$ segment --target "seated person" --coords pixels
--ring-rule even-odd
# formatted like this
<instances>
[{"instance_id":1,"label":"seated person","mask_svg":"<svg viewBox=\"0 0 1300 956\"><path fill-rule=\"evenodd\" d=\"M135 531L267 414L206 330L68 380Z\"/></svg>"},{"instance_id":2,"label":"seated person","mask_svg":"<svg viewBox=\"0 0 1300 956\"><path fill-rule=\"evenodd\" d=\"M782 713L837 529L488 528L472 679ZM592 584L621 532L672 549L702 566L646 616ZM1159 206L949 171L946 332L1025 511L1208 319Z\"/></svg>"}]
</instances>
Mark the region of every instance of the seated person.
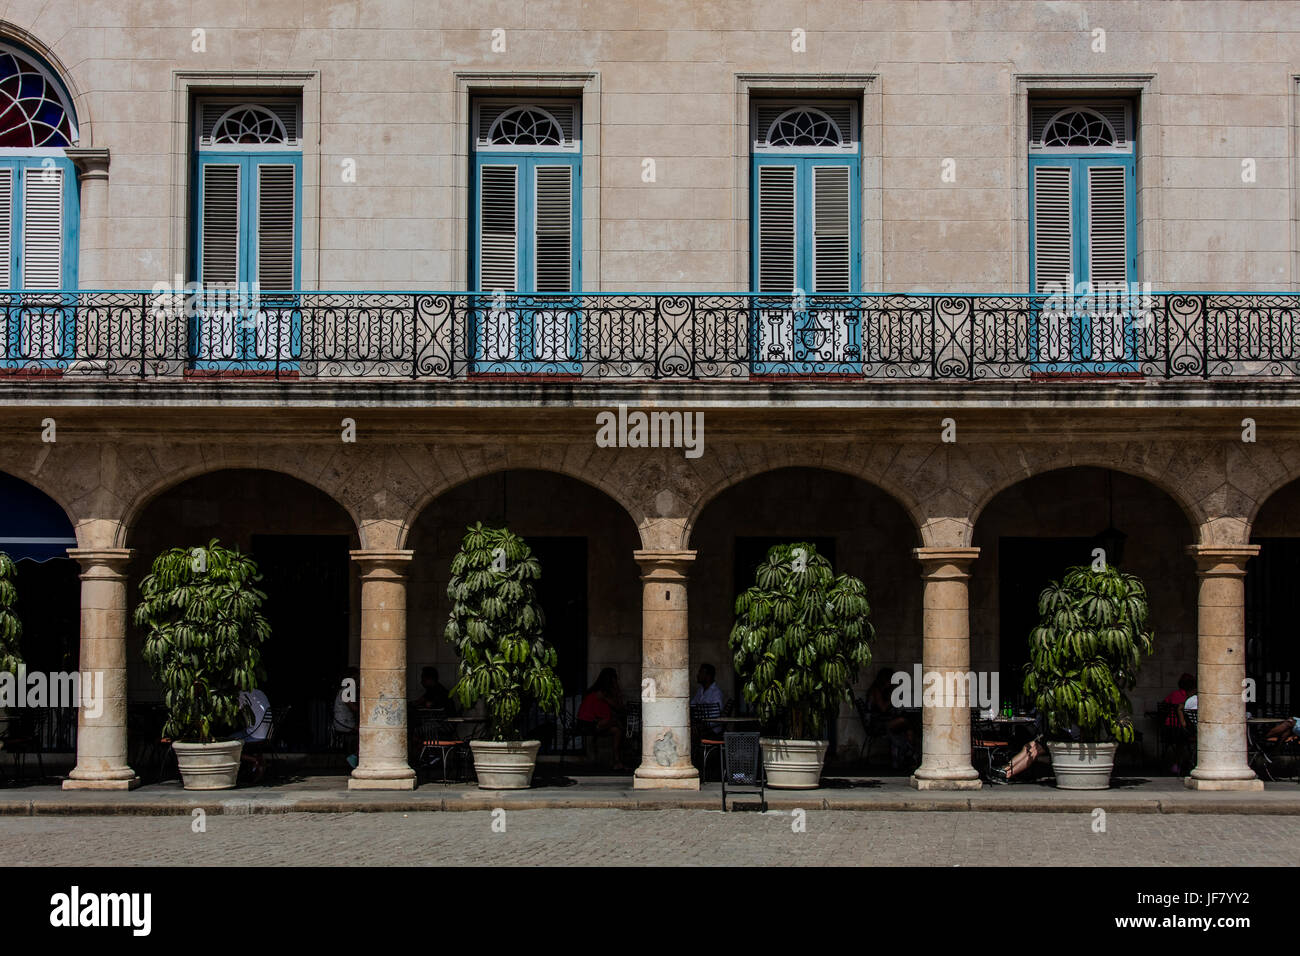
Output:
<instances>
[{"instance_id":1,"label":"seated person","mask_svg":"<svg viewBox=\"0 0 1300 956\"><path fill-rule=\"evenodd\" d=\"M718 715L722 714L724 704L722 692L715 681L716 670L711 663L702 663L697 674L698 686L690 701L690 706L708 708ZM721 723L709 722L706 726L698 729L717 737L724 731Z\"/></svg>"},{"instance_id":2,"label":"seated person","mask_svg":"<svg viewBox=\"0 0 1300 956\"><path fill-rule=\"evenodd\" d=\"M623 734L622 714L624 706L616 671L612 668L604 668L584 696L576 716L580 728L585 725L590 733L597 736L611 736L613 751L613 770L627 770L621 759L621 749Z\"/></svg>"},{"instance_id":3,"label":"seated person","mask_svg":"<svg viewBox=\"0 0 1300 956\"><path fill-rule=\"evenodd\" d=\"M1300 739L1300 718L1294 717L1288 717L1269 729L1264 737L1271 743L1284 743L1295 740Z\"/></svg>"},{"instance_id":4,"label":"seated person","mask_svg":"<svg viewBox=\"0 0 1300 956\"><path fill-rule=\"evenodd\" d=\"M268 696L260 688L249 691L241 691L239 695L240 709L248 715L245 729L233 735L229 739L242 741L246 744L265 742L270 728L270 709ZM259 752L250 753L246 747L241 754L241 765L246 763L251 766L251 782L256 783L261 779L265 771L264 756Z\"/></svg>"},{"instance_id":5,"label":"seated person","mask_svg":"<svg viewBox=\"0 0 1300 956\"><path fill-rule=\"evenodd\" d=\"M1038 719L1038 732L1034 739L1025 745L1006 765L992 769L991 782L1001 784L1007 784L1014 778L1023 773L1038 761L1045 758L1050 762L1050 757L1046 745L1046 720L1039 714ZM1068 732L1071 739L1078 741L1082 736L1077 726L1072 726Z\"/></svg>"},{"instance_id":6,"label":"seated person","mask_svg":"<svg viewBox=\"0 0 1300 956\"><path fill-rule=\"evenodd\" d=\"M1177 688L1164 698L1163 703L1171 707L1164 724L1174 739L1174 761L1169 771L1176 776L1180 773L1180 765L1192 762L1189 728L1185 713L1185 704L1196 691L1195 677L1185 672L1179 679Z\"/></svg>"},{"instance_id":7,"label":"seated person","mask_svg":"<svg viewBox=\"0 0 1300 956\"><path fill-rule=\"evenodd\" d=\"M449 692L440 682L437 668L430 666L423 667L420 680L423 688L423 694L413 702L413 706L419 709L441 710L450 713L452 704Z\"/></svg>"},{"instance_id":8,"label":"seated person","mask_svg":"<svg viewBox=\"0 0 1300 956\"><path fill-rule=\"evenodd\" d=\"M333 701L331 726L335 735L343 739L345 749L353 751L346 757L349 764L354 770L358 763L357 747L359 735L359 683L360 673L358 668L352 667L347 670Z\"/></svg>"}]
</instances>

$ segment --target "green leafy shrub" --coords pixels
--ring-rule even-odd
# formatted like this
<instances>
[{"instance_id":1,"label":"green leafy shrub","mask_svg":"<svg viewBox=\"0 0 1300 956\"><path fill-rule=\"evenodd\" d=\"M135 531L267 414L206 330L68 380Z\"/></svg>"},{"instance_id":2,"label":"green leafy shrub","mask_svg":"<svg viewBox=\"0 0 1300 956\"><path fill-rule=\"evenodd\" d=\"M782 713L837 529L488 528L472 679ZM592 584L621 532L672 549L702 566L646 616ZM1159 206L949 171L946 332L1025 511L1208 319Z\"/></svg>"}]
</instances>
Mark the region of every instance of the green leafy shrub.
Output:
<instances>
[{"instance_id":1,"label":"green leafy shrub","mask_svg":"<svg viewBox=\"0 0 1300 956\"><path fill-rule=\"evenodd\" d=\"M1052 582L1038 599L1039 625L1030 633L1030 659L1025 669L1024 691L1046 717L1049 737L1067 740L1070 727L1077 724L1084 742L1098 742L1107 736L1120 744L1134 740L1131 706L1125 692L1134 687L1143 656L1151 655L1155 638L1146 625L1149 611L1145 587L1140 579L1108 565L1102 572L1085 566L1068 569L1061 582Z\"/></svg>"},{"instance_id":2,"label":"green leafy shrub","mask_svg":"<svg viewBox=\"0 0 1300 956\"><path fill-rule=\"evenodd\" d=\"M22 624L13 609L17 599L17 592L15 584L16 565L7 554L0 552L0 672L16 673L21 662L20 641L22 633Z\"/></svg>"},{"instance_id":3,"label":"green leafy shrub","mask_svg":"<svg viewBox=\"0 0 1300 956\"><path fill-rule=\"evenodd\" d=\"M444 636L460 655L459 678L450 693L465 709L481 700L485 701L492 740L519 740L519 724L529 705L535 702L543 713L559 714L563 696L562 684L556 674L557 654L543 637L544 619L533 585L541 576L540 565L523 539L504 528L490 528L478 523L467 529L460 549L452 561L448 595L453 605Z\"/></svg>"},{"instance_id":4,"label":"green leafy shrub","mask_svg":"<svg viewBox=\"0 0 1300 956\"><path fill-rule=\"evenodd\" d=\"M143 655L155 679L162 685L169 717L163 733L181 741L208 742L246 726L248 715L240 710L239 693L256 687L262 675L260 646L270 635L270 627L259 610L266 596L254 586L261 578L253 558L238 551L221 547L215 538L204 548L174 548L159 555L141 584L142 600L134 612L135 623L146 631Z\"/></svg>"},{"instance_id":5,"label":"green leafy shrub","mask_svg":"<svg viewBox=\"0 0 1300 956\"><path fill-rule=\"evenodd\" d=\"M834 575L829 561L809 543L775 545L755 571L755 585L738 595L735 604L736 621L729 639L736 669L744 681L743 696L757 706L758 716L766 730L798 739L818 735L841 701L850 698L859 670L870 663L874 631L869 621L870 609L862 580L847 574Z\"/></svg>"}]
</instances>

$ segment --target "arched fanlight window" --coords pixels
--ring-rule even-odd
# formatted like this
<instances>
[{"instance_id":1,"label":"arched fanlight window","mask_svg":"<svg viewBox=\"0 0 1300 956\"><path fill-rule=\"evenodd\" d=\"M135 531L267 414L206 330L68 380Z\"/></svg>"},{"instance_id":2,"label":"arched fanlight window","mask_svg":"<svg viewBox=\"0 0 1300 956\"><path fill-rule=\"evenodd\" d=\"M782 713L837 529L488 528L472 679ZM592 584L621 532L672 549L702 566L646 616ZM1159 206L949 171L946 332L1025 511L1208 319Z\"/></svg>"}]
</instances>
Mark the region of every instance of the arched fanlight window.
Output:
<instances>
[{"instance_id":1,"label":"arched fanlight window","mask_svg":"<svg viewBox=\"0 0 1300 956\"><path fill-rule=\"evenodd\" d=\"M1059 112L1047 122L1042 134L1042 147L1047 148L1080 148L1113 147L1120 141L1112 124L1098 112L1084 108L1071 108Z\"/></svg>"},{"instance_id":2,"label":"arched fanlight window","mask_svg":"<svg viewBox=\"0 0 1300 956\"><path fill-rule=\"evenodd\" d=\"M559 123L551 113L536 106L520 106L508 110L496 119L488 132L488 143L492 145L525 146L564 146L564 135Z\"/></svg>"},{"instance_id":3,"label":"arched fanlight window","mask_svg":"<svg viewBox=\"0 0 1300 956\"><path fill-rule=\"evenodd\" d=\"M258 104L242 104L230 109L217 120L212 132L212 145L271 145L288 143L290 138L288 131L280 117L266 107Z\"/></svg>"},{"instance_id":4,"label":"arched fanlight window","mask_svg":"<svg viewBox=\"0 0 1300 956\"><path fill-rule=\"evenodd\" d=\"M0 148L55 148L71 146L77 141L75 120L65 93L48 69L21 52L6 46L0 46Z\"/></svg>"},{"instance_id":5,"label":"arched fanlight window","mask_svg":"<svg viewBox=\"0 0 1300 956\"><path fill-rule=\"evenodd\" d=\"M838 124L826 113L819 109L807 107L798 107L785 111L773 121L767 132L766 145L770 147L797 148L840 147L845 144Z\"/></svg>"}]
</instances>

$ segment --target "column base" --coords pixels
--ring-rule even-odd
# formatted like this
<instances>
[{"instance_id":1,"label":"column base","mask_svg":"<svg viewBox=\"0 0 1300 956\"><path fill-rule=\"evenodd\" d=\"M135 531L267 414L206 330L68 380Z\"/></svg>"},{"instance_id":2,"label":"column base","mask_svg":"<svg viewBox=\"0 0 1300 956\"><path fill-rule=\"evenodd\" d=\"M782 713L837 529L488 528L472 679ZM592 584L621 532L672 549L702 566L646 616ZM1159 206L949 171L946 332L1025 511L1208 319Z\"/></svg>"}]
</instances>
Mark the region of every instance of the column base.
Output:
<instances>
[{"instance_id":1,"label":"column base","mask_svg":"<svg viewBox=\"0 0 1300 956\"><path fill-rule=\"evenodd\" d=\"M140 786L140 780L133 770L127 768L119 771L80 771L73 769L67 778L63 780L61 786L63 790L120 791L134 789Z\"/></svg>"},{"instance_id":2,"label":"column base","mask_svg":"<svg viewBox=\"0 0 1300 956\"><path fill-rule=\"evenodd\" d=\"M1187 789L1206 791L1264 791L1264 782L1250 772L1249 777L1232 770L1232 776L1219 776L1213 771L1201 773L1194 769L1189 777L1184 778L1184 784ZM1218 774L1224 774L1221 770Z\"/></svg>"},{"instance_id":3,"label":"column base","mask_svg":"<svg viewBox=\"0 0 1300 956\"><path fill-rule=\"evenodd\" d=\"M698 791L700 787L699 772L695 767L661 767L657 765L648 766L642 765L634 773L634 789L665 789Z\"/></svg>"},{"instance_id":4,"label":"column base","mask_svg":"<svg viewBox=\"0 0 1300 956\"><path fill-rule=\"evenodd\" d=\"M370 769L356 768L348 779L348 790L415 790L417 781L415 771L408 767L403 768L379 769Z\"/></svg>"},{"instance_id":5,"label":"column base","mask_svg":"<svg viewBox=\"0 0 1300 956\"><path fill-rule=\"evenodd\" d=\"M944 790L982 790L982 782L974 769L964 770L927 770L922 768L917 770L909 780L911 787L919 791Z\"/></svg>"}]
</instances>

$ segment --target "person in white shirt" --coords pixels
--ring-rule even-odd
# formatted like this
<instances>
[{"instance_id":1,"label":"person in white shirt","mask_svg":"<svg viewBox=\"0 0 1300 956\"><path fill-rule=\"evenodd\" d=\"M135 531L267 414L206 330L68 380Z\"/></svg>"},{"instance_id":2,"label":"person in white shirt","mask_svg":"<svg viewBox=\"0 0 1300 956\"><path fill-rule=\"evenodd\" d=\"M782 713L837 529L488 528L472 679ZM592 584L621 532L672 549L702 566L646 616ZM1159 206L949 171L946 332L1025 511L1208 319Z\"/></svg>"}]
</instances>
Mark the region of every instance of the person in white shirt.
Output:
<instances>
[{"instance_id":1,"label":"person in white shirt","mask_svg":"<svg viewBox=\"0 0 1300 956\"><path fill-rule=\"evenodd\" d=\"M248 716L245 729L234 735L229 739L242 741L246 744L263 743L267 738L271 722L269 699L261 689L254 689L250 691L241 691L239 695L240 710ZM259 752L249 752L246 748L241 754L241 764L249 764L252 768L249 782L256 783L261 779L265 771L264 756Z\"/></svg>"},{"instance_id":2,"label":"person in white shirt","mask_svg":"<svg viewBox=\"0 0 1300 956\"><path fill-rule=\"evenodd\" d=\"M724 706L722 693L715 681L716 672L714 666L708 663L702 663L697 674L697 681L699 686L692 696L690 703L691 707L700 706L713 708L716 714L720 716ZM711 723L706 726L710 733L717 734L722 733L722 724Z\"/></svg>"}]
</instances>

